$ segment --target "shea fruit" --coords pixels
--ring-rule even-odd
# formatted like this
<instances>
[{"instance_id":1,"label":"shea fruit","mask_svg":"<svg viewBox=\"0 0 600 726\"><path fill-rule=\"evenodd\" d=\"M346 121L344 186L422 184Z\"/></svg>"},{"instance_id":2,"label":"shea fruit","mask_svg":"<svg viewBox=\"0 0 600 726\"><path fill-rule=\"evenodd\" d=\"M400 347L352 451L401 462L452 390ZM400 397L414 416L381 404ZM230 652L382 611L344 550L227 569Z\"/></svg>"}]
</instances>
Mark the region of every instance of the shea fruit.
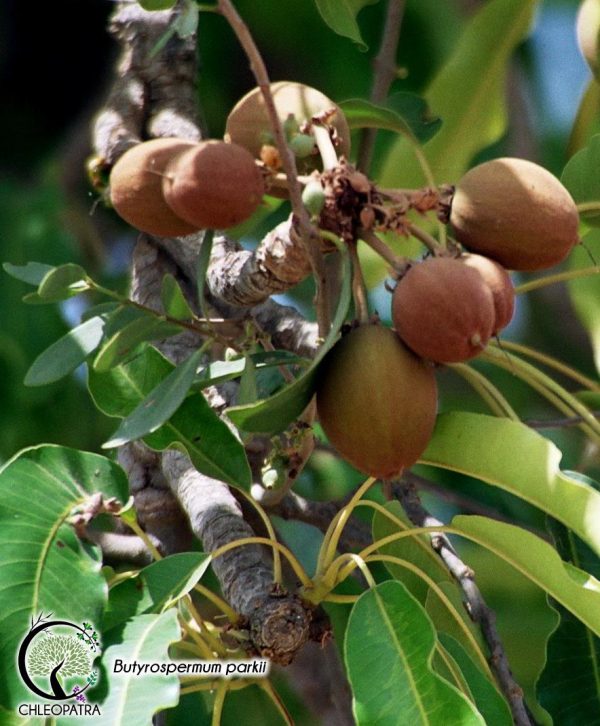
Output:
<instances>
[{"instance_id":1,"label":"shea fruit","mask_svg":"<svg viewBox=\"0 0 600 726\"><path fill-rule=\"evenodd\" d=\"M398 283L392 297L392 316L396 332L408 347L421 357L439 363L461 362L476 356L481 352L493 334L496 317L492 291L479 273L451 256L427 259L410 267Z\"/></svg>"},{"instance_id":2,"label":"shea fruit","mask_svg":"<svg viewBox=\"0 0 600 726\"><path fill-rule=\"evenodd\" d=\"M459 182L452 202L450 220L456 237L467 249L490 257L509 270L532 271L549 268L561 262L579 240L578 233L579 218L575 202L560 181L544 168L527 160L512 158L501 158L473 167Z\"/></svg>"},{"instance_id":3,"label":"shea fruit","mask_svg":"<svg viewBox=\"0 0 600 726\"><path fill-rule=\"evenodd\" d=\"M215 140L200 142L173 159L166 167L163 182L163 192L166 202L177 215L198 228L228 229L248 219L260 204L264 190L262 175L251 154L239 145Z\"/></svg>"},{"instance_id":4,"label":"shea fruit","mask_svg":"<svg viewBox=\"0 0 600 726\"><path fill-rule=\"evenodd\" d=\"M599 65L599 44L600 22L600 0L584 0L579 9L576 24L576 32L578 44L581 53L588 64L594 75L598 75Z\"/></svg>"},{"instance_id":5,"label":"shea fruit","mask_svg":"<svg viewBox=\"0 0 600 726\"><path fill-rule=\"evenodd\" d=\"M298 137L293 133L294 129L299 129L314 116L335 108L336 112L330 120L337 133L338 154L348 155L350 147L350 131L344 115L337 105L318 90L300 83L285 81L272 83L270 87L278 117L288 132L290 142L295 138L292 146L297 145L299 167L304 171L312 170L317 167L319 156L309 154L310 150L307 146L308 140L303 133ZM266 136L273 134L261 89L257 87L247 93L234 107L227 118L225 139L241 145L250 151L255 158L260 158L260 152Z\"/></svg>"},{"instance_id":6,"label":"shea fruit","mask_svg":"<svg viewBox=\"0 0 600 726\"><path fill-rule=\"evenodd\" d=\"M368 475L387 480L400 475L403 469L415 463L427 446L433 430L437 409L437 389L433 368L409 352L391 330L379 325L364 325L345 335L327 354L318 370L317 409L321 424L330 442L340 454L358 470Z\"/></svg>"},{"instance_id":7,"label":"shea fruit","mask_svg":"<svg viewBox=\"0 0 600 726\"><path fill-rule=\"evenodd\" d=\"M462 263L478 272L491 290L493 298L495 314L495 322L492 334L496 335L509 324L513 317L515 306L515 293L513 284L509 274L504 267L490 259L481 255L471 254L463 254L459 259Z\"/></svg>"},{"instance_id":8,"label":"shea fruit","mask_svg":"<svg viewBox=\"0 0 600 726\"><path fill-rule=\"evenodd\" d=\"M162 237L170 237L185 236L197 231L198 227L182 219L167 205L162 192L162 184L165 168L174 156L193 146L192 142L176 138L158 138L138 144L123 154L113 167L110 176L110 198L115 211L125 220L138 230Z\"/></svg>"}]
</instances>

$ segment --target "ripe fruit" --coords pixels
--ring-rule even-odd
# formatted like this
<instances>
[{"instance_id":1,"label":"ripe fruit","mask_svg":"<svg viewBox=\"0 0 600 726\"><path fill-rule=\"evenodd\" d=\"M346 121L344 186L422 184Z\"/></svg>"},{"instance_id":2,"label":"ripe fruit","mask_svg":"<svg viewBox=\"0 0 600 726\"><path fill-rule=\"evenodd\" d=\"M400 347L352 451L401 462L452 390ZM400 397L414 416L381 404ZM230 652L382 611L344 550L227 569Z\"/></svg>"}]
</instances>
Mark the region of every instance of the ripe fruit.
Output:
<instances>
[{"instance_id":1,"label":"ripe fruit","mask_svg":"<svg viewBox=\"0 0 600 726\"><path fill-rule=\"evenodd\" d=\"M492 334L496 335L509 324L513 317L515 304L515 295L513 283L508 273L501 265L486 257L474 254L464 254L458 259L468 267L477 271L491 290L493 298L495 313L495 321Z\"/></svg>"},{"instance_id":2,"label":"ripe fruit","mask_svg":"<svg viewBox=\"0 0 600 726\"><path fill-rule=\"evenodd\" d=\"M452 203L450 220L458 240L470 250L481 253L495 260L508 269L531 271L548 268L562 261L578 241L578 214L575 203L568 192L556 178L541 166L522 159L502 158L484 163L470 170L459 182Z\"/></svg>"},{"instance_id":3,"label":"ripe fruit","mask_svg":"<svg viewBox=\"0 0 600 726\"><path fill-rule=\"evenodd\" d=\"M338 153L347 155L350 147L350 130L343 114L336 104L316 89L299 83L284 81L274 83L270 86L278 116L288 132L289 140L299 146L299 167L304 171L315 169L319 157L308 155L306 146L307 140L302 133L299 138L294 133L295 128L299 130L303 123L310 120L313 116L333 108L338 111L330 121L337 132L338 142ZM250 151L255 158L260 158L260 152L266 138L272 134L271 126L260 88L256 87L244 96L235 106L229 114L226 125L225 139L241 145Z\"/></svg>"},{"instance_id":4,"label":"ripe fruit","mask_svg":"<svg viewBox=\"0 0 600 726\"><path fill-rule=\"evenodd\" d=\"M395 328L401 339L419 356L440 363L460 362L478 355L486 345L493 332L496 317L491 289L478 272L456 259L447 256L428 259L411 267L401 279L394 292L392 302L392 315Z\"/></svg>"},{"instance_id":5,"label":"ripe fruit","mask_svg":"<svg viewBox=\"0 0 600 726\"><path fill-rule=\"evenodd\" d=\"M261 202L264 189L262 175L250 153L239 145L213 140L200 142L176 157L167 165L163 182L163 192L166 202L178 216L199 228L225 229L237 225L251 216Z\"/></svg>"},{"instance_id":6,"label":"ripe fruit","mask_svg":"<svg viewBox=\"0 0 600 726\"><path fill-rule=\"evenodd\" d=\"M404 468L414 464L426 447L431 435L435 421L437 404L437 386L432 368L409 352L390 329L377 325L364 325L354 330L341 339L326 356L319 370L319 383L317 391L317 409L321 424L331 443L343 457L359 470L369 475L384 479L398 476Z\"/></svg>"},{"instance_id":7,"label":"ripe fruit","mask_svg":"<svg viewBox=\"0 0 600 726\"><path fill-rule=\"evenodd\" d=\"M144 232L163 237L187 235L197 231L198 227L180 219L164 200L162 192L162 178L166 165L176 155L193 146L191 142L174 138L160 138L141 143L133 147L123 154L114 166L110 175L110 194L112 205L119 215L133 226Z\"/></svg>"},{"instance_id":8,"label":"ripe fruit","mask_svg":"<svg viewBox=\"0 0 600 726\"><path fill-rule=\"evenodd\" d=\"M578 12L576 27L578 45L583 56L595 76L598 72L599 66L599 44L600 22L600 0L585 0L581 5Z\"/></svg>"}]
</instances>

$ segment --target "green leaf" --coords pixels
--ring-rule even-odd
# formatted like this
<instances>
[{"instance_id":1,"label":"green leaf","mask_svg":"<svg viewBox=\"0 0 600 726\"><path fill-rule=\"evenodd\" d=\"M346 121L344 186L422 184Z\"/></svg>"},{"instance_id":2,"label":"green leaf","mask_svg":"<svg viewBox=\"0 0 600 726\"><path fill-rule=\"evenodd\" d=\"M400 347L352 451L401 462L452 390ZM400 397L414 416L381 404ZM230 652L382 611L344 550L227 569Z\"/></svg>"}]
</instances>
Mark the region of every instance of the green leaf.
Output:
<instances>
[{"instance_id":1,"label":"green leaf","mask_svg":"<svg viewBox=\"0 0 600 726\"><path fill-rule=\"evenodd\" d=\"M247 362L243 356L230 361L216 361L202 368L197 376L196 381L200 387L204 388L212 385L216 385L240 377L244 372ZM288 351L278 350L276 351L263 351L251 354L250 357L254 364L257 371L283 365L300 365L305 366L309 363L308 359L300 357Z\"/></svg>"},{"instance_id":2,"label":"green leaf","mask_svg":"<svg viewBox=\"0 0 600 726\"><path fill-rule=\"evenodd\" d=\"M592 137L600 131L600 86L594 78L591 78L585 92L582 97L571 131L566 153L567 159L587 145Z\"/></svg>"},{"instance_id":3,"label":"green leaf","mask_svg":"<svg viewBox=\"0 0 600 726\"><path fill-rule=\"evenodd\" d=\"M168 273L163 277L161 288L161 299L165 313L171 317L180 320L189 320L193 318L193 313L187 302L178 282L172 274Z\"/></svg>"},{"instance_id":4,"label":"green leaf","mask_svg":"<svg viewBox=\"0 0 600 726\"><path fill-rule=\"evenodd\" d=\"M361 99L350 99L339 104L346 118L351 129L369 127L391 130L422 142L429 140L437 133L442 123L441 119L432 115L425 100L415 94L407 93L398 93L391 96L386 100L385 105L377 105L369 101Z\"/></svg>"},{"instance_id":5,"label":"green leaf","mask_svg":"<svg viewBox=\"0 0 600 726\"><path fill-rule=\"evenodd\" d=\"M24 382L27 386L40 386L59 380L73 371L84 362L88 355L99 346L103 336L105 321L102 317L92 317L67 333L39 355L28 370Z\"/></svg>"},{"instance_id":6,"label":"green leaf","mask_svg":"<svg viewBox=\"0 0 600 726\"><path fill-rule=\"evenodd\" d=\"M145 10L150 11L154 11L167 10L175 6L177 0L138 0L141 7Z\"/></svg>"},{"instance_id":7,"label":"green leaf","mask_svg":"<svg viewBox=\"0 0 600 726\"><path fill-rule=\"evenodd\" d=\"M244 370L241 376L238 390L237 399L239 405L252 404L258 399L258 391L256 371L256 366L250 355L244 355L245 363Z\"/></svg>"},{"instance_id":8,"label":"green leaf","mask_svg":"<svg viewBox=\"0 0 600 726\"><path fill-rule=\"evenodd\" d=\"M337 310L330 331L312 363L296 380L272 396L253 404L228 408L227 415L238 427L246 431L273 434L283 430L295 419L299 416L309 403L314 393L319 363L336 342L339 332L348 312L351 298L351 277L349 261L346 255L344 262L341 288Z\"/></svg>"},{"instance_id":9,"label":"green leaf","mask_svg":"<svg viewBox=\"0 0 600 726\"><path fill-rule=\"evenodd\" d=\"M227 424L212 410L201 393L188 396L172 417L154 432L143 438L150 447L161 450L171 447L187 452L197 470L206 475L246 489L251 485L251 474L243 446ZM114 368L102 375L92 369L88 370L88 386L96 405L109 416L127 417L150 394L174 368L155 348L147 347L142 353L127 363Z\"/></svg>"},{"instance_id":10,"label":"green leaf","mask_svg":"<svg viewBox=\"0 0 600 726\"><path fill-rule=\"evenodd\" d=\"M9 708L31 697L15 671L15 659L19 643L29 629L31 620L43 612L74 621L91 620L98 626L107 594L106 582L100 573L101 557L96 548L80 540L66 521L72 510L97 491L125 502L128 496L128 484L123 469L101 456L56 446L45 445L25 450L5 464L0 471L0 647L0 703Z\"/></svg>"},{"instance_id":11,"label":"green leaf","mask_svg":"<svg viewBox=\"0 0 600 726\"><path fill-rule=\"evenodd\" d=\"M210 555L196 552L184 552L169 556L149 565L142 570L141 577L147 586L152 605L151 606L153 612L160 612L173 603L189 593L202 577L210 565Z\"/></svg>"},{"instance_id":12,"label":"green leaf","mask_svg":"<svg viewBox=\"0 0 600 726\"><path fill-rule=\"evenodd\" d=\"M170 662L168 655L169 644L181 638L176 609L170 609L160 615L150 614L136 616L125 624L119 643L108 647L102 657L108 682L108 695L105 701L101 704L102 722L114 726L146 726L151 723L153 714L160 710L174 706L179 700L179 681L177 675L164 673L146 674L142 677L131 673L115 673L114 665L118 659L121 663L141 662L155 663Z\"/></svg>"},{"instance_id":13,"label":"green leaf","mask_svg":"<svg viewBox=\"0 0 600 726\"><path fill-rule=\"evenodd\" d=\"M152 316L148 315L134 320L116 332L101 348L94 361L93 368L98 372L105 372L118 365L131 355L131 354L141 343L169 337L181 332L181 327Z\"/></svg>"},{"instance_id":14,"label":"green leaf","mask_svg":"<svg viewBox=\"0 0 600 726\"><path fill-rule=\"evenodd\" d=\"M327 25L335 32L339 35L349 38L358 44L359 48L363 51L367 50L368 46L364 43L356 18L359 12L364 7L376 3L378 0L315 0L319 13Z\"/></svg>"},{"instance_id":15,"label":"green leaf","mask_svg":"<svg viewBox=\"0 0 600 726\"><path fill-rule=\"evenodd\" d=\"M204 350L199 349L167 375L122 422L109 441L103 444L103 448L112 448L142 437L156 430L170 418L179 407L187 395L196 373L197 368Z\"/></svg>"},{"instance_id":16,"label":"green leaf","mask_svg":"<svg viewBox=\"0 0 600 726\"><path fill-rule=\"evenodd\" d=\"M451 724L484 724L483 719L461 693L433 671L431 665L435 643L435 634L431 622L422 607L400 582L388 581L379 584L365 592L353 606L347 627L344 646L346 666L353 693L353 709L358 724L376 724L380 726L396 726L400 722L413 725L444 726Z\"/></svg>"},{"instance_id":17,"label":"green leaf","mask_svg":"<svg viewBox=\"0 0 600 726\"><path fill-rule=\"evenodd\" d=\"M569 476L558 467L563 454L555 445L522 423L506 419L467 412L450 412L439 416L433 436L420 461L425 464L466 474L503 489L529 502L568 526L596 551L600 553L600 529L597 524L600 513L600 493L584 483Z\"/></svg>"},{"instance_id":18,"label":"green leaf","mask_svg":"<svg viewBox=\"0 0 600 726\"><path fill-rule=\"evenodd\" d=\"M600 724L600 638L596 636L567 610L552 601L551 605L560 613L560 620L548 643L546 666L537 684L537 691L541 705L552 715L555 724ZM549 520L548 526L561 556L600 579L600 560L566 528L554 520Z\"/></svg>"},{"instance_id":19,"label":"green leaf","mask_svg":"<svg viewBox=\"0 0 600 726\"><path fill-rule=\"evenodd\" d=\"M537 4L537 0L489 0L472 18L455 46L454 52L436 75L424 96L432 111L444 120L441 131L422 148L437 182L455 182L462 176L474 156L482 149L498 140L506 131L505 85L508 63L515 48L528 33ZM408 142L400 138L388 151L381 175L381 185L389 187L409 187L423 185L424 176Z\"/></svg>"},{"instance_id":20,"label":"green leaf","mask_svg":"<svg viewBox=\"0 0 600 726\"><path fill-rule=\"evenodd\" d=\"M600 373L600 273L568 281L568 290L577 315L589 335L593 349L596 368ZM593 229L583 239L583 244L575 247L569 255L568 266L570 270L577 270L587 268L594 264L591 258L595 260L596 265L600 265L600 230Z\"/></svg>"},{"instance_id":21,"label":"green leaf","mask_svg":"<svg viewBox=\"0 0 600 726\"><path fill-rule=\"evenodd\" d=\"M114 585L110 588L108 600L102 619L102 630L105 637L112 629L121 625L135 616L149 611L153 604L147 589L141 581L138 570L133 576ZM109 639L113 638L111 633Z\"/></svg>"},{"instance_id":22,"label":"green leaf","mask_svg":"<svg viewBox=\"0 0 600 726\"><path fill-rule=\"evenodd\" d=\"M451 526L461 534L478 543L508 562L572 613L596 635L600 634L600 582L590 574L566 562L562 561L554 548L542 539L517 526L511 525L484 517L459 515L452 520Z\"/></svg>"},{"instance_id":23,"label":"green leaf","mask_svg":"<svg viewBox=\"0 0 600 726\"><path fill-rule=\"evenodd\" d=\"M52 269L44 276L38 287L37 293L41 299L47 302L54 302L63 300L79 294L90 287L87 281L87 275L84 269L80 265L69 263Z\"/></svg>"},{"instance_id":24,"label":"green leaf","mask_svg":"<svg viewBox=\"0 0 600 726\"><path fill-rule=\"evenodd\" d=\"M438 637L441 644L454 660L459 667L468 685L476 706L484 719L486 726L512 726L513 721L509 706L495 686L479 669L465 650L457 640L445 633L438 633Z\"/></svg>"},{"instance_id":25,"label":"green leaf","mask_svg":"<svg viewBox=\"0 0 600 726\"><path fill-rule=\"evenodd\" d=\"M586 209L579 212L581 219L591 226L600 226L600 179L598 175L598 168L600 168L600 133L590 139L588 146L576 153L569 161L562 172L561 181L570 193L573 198L578 205L585 205Z\"/></svg>"},{"instance_id":26,"label":"green leaf","mask_svg":"<svg viewBox=\"0 0 600 726\"><path fill-rule=\"evenodd\" d=\"M47 264L36 262L29 262L23 266L19 266L6 262L2 266L5 271L14 278L37 287L48 273L56 268Z\"/></svg>"}]
</instances>

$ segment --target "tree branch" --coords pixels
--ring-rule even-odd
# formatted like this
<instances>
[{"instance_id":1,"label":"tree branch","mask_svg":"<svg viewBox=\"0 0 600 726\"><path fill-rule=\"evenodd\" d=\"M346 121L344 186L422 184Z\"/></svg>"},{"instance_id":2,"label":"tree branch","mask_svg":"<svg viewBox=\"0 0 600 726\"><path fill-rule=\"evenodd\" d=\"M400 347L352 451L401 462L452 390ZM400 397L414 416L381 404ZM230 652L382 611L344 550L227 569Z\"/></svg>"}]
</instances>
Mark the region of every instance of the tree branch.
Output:
<instances>
[{"instance_id":1,"label":"tree branch","mask_svg":"<svg viewBox=\"0 0 600 726\"><path fill-rule=\"evenodd\" d=\"M474 579L474 573L459 557L445 534L432 532L430 536L432 546L462 589L468 613L474 622L478 623L490 652L489 662L503 693L508 701L516 726L532 726L533 722L523 699L523 691L513 678L508 659L495 624L496 618L495 614L487 605ZM418 527L444 526L441 522L431 515L422 505L415 484L404 481L393 484L393 495L399 500L411 522Z\"/></svg>"},{"instance_id":2,"label":"tree branch","mask_svg":"<svg viewBox=\"0 0 600 726\"><path fill-rule=\"evenodd\" d=\"M374 103L380 103L385 100L392 84L397 75L396 57L400 32L405 5L405 0L388 0L388 7L380 49L373 63L375 72L370 99ZM357 168L368 174L372 156L377 130L372 128L365 128L361 134L357 164Z\"/></svg>"}]
</instances>

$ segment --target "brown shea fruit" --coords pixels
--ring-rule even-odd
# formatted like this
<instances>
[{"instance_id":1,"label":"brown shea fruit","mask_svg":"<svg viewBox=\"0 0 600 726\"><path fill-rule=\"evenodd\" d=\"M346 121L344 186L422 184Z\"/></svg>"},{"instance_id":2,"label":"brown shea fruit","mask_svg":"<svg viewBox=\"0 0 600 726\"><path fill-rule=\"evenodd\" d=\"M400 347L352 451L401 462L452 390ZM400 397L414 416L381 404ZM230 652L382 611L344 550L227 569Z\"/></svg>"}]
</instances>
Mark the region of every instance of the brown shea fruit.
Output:
<instances>
[{"instance_id":1,"label":"brown shea fruit","mask_svg":"<svg viewBox=\"0 0 600 726\"><path fill-rule=\"evenodd\" d=\"M344 115L337 105L321 92L304 84L287 81L271 83L270 87L279 119L283 124L291 114L299 126L321 112L336 108L336 113L331 120L331 124L336 130L339 141L338 154L348 155L350 148L350 130ZM272 129L261 90L258 86L244 96L234 107L230 113L226 123L225 140L239 144L248 149L258 160L266 136L272 135ZM306 172L316 168L320 158L317 154L297 160L298 169Z\"/></svg>"},{"instance_id":2,"label":"brown shea fruit","mask_svg":"<svg viewBox=\"0 0 600 726\"><path fill-rule=\"evenodd\" d=\"M481 255L467 253L458 258L462 263L478 272L491 290L493 298L495 314L495 322L492 334L496 335L509 324L513 317L515 306L515 293L513 284L509 274L504 267L490 259Z\"/></svg>"},{"instance_id":3,"label":"brown shea fruit","mask_svg":"<svg viewBox=\"0 0 600 726\"><path fill-rule=\"evenodd\" d=\"M114 165L110 175L110 198L115 211L125 220L138 230L162 237L173 237L189 235L199 228L182 219L167 205L162 192L162 184L165 167L174 156L195 145L191 142L176 138L159 138L140 143L125 152Z\"/></svg>"},{"instance_id":4,"label":"brown shea fruit","mask_svg":"<svg viewBox=\"0 0 600 726\"><path fill-rule=\"evenodd\" d=\"M316 398L318 415L322 426L330 442L345 460L365 474L382 479L393 478L415 463L425 449L431 437L437 412L437 388L433 368L409 352L391 330L379 325L364 325L345 335L325 357L320 367Z\"/></svg>"},{"instance_id":5,"label":"brown shea fruit","mask_svg":"<svg viewBox=\"0 0 600 726\"><path fill-rule=\"evenodd\" d=\"M512 158L500 158L479 165L470 170L459 182L452 202L450 218L457 239L469 250L486 255L511 270L532 271L549 268L561 262L579 240L578 231L579 219L575 202L560 181L544 168L527 160Z\"/></svg>"},{"instance_id":6,"label":"brown shea fruit","mask_svg":"<svg viewBox=\"0 0 600 726\"><path fill-rule=\"evenodd\" d=\"M177 215L198 228L225 229L235 226L249 218L260 204L264 191L262 175L251 154L241 146L217 140L209 140L198 143L173 159L166 167L163 182L163 192L166 202Z\"/></svg>"},{"instance_id":7,"label":"brown shea fruit","mask_svg":"<svg viewBox=\"0 0 600 726\"><path fill-rule=\"evenodd\" d=\"M438 363L449 363L465 361L480 354L493 333L496 316L492 291L479 272L452 257L437 257L427 259L410 267L398 283L392 297L392 317L396 331L405 344L419 356Z\"/></svg>"}]
</instances>

